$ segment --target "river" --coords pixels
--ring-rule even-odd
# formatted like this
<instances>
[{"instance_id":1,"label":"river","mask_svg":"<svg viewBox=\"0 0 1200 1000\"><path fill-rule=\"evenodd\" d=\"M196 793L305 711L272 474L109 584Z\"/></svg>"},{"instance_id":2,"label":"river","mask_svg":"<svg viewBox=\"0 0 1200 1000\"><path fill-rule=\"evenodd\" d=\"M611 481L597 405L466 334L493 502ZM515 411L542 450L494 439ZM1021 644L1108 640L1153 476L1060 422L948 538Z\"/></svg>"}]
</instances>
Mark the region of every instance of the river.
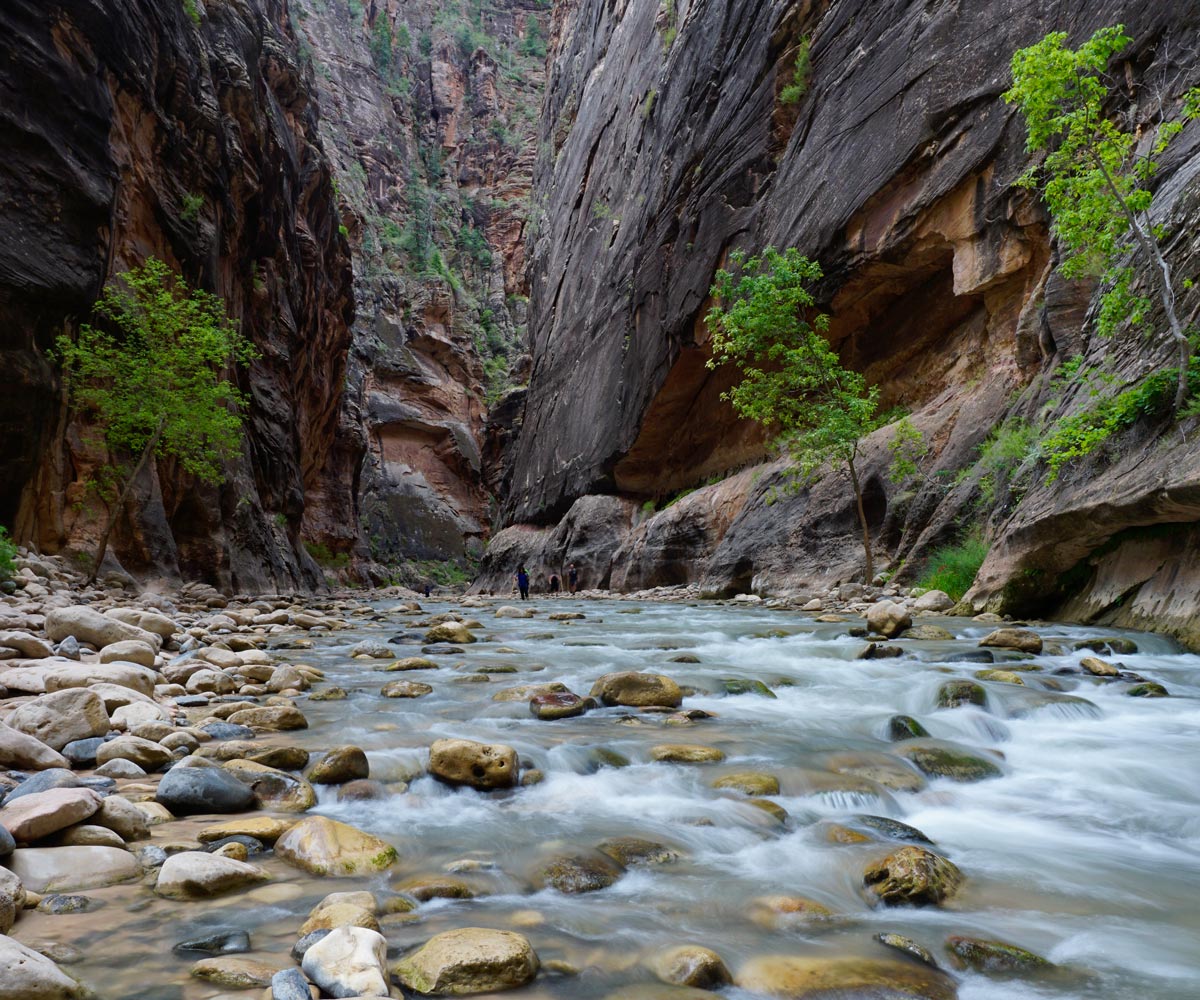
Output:
<instances>
[{"instance_id":1,"label":"river","mask_svg":"<svg viewBox=\"0 0 1200 1000\"><path fill-rule=\"evenodd\" d=\"M364 887L383 892L402 877L465 869L476 899L435 899L383 923L394 953L458 926L516 927L529 936L542 960L583 970L577 976L547 972L513 997L601 999L624 986L653 983L640 957L662 946L689 941L716 949L734 973L750 957L765 953L895 957L873 939L884 930L909 936L944 960L943 941L951 933L1002 939L1043 955L1064 969L1012 978L958 972L961 1000L1103 997L1107 1000L1194 1000L1200 993L1200 662L1163 637L1129 633L1139 652L1110 658L1168 688L1172 698L1129 698L1126 684L1058 670L1079 665L1073 642L1118 633L1066 625L1037 625L1039 634L1069 651L1034 658L1041 671L1020 673L1024 686L986 681L987 706L936 709L936 689L949 677L970 677L986 664L950 661L995 626L965 619L932 619L955 633L955 641L903 641L909 655L898 659L854 660L865 644L842 624L759 607L565 600L534 602L540 614L532 620L493 619L491 609L427 602L425 614L458 609L483 621L482 640L427 671L388 674L347 654L353 643L421 630L389 603L348 631L314 635L314 648L292 656L321 668L351 695L344 701L299 701L311 728L276 740L317 750L348 742L367 749L374 778L410 781L407 792L379 801L337 802L335 788L321 788L318 811L370 831L398 847L400 863L373 879L316 880L269 858L264 862L278 882L211 902L181 904L158 899L143 885L94 891L105 908L79 917L27 916L21 938L54 938L69 925L85 958L70 968L107 999L202 1000L224 991L186 977L191 960L172 955L171 944L220 928L248 928L258 956L285 959L309 908L328 892ZM873 909L862 893L863 867L901 844L894 841L836 842L843 827L861 830L860 815L892 817L921 830L967 876L963 891L944 907ZM504 687L558 681L585 695L598 675L619 669L663 672L694 691L683 703L714 717L670 726L663 715L610 707L556 723L534 720L525 703L492 700ZM549 854L588 849L615 835L662 842L681 856L669 864L632 868L609 889L572 896L530 888L529 873ZM540 784L491 794L449 788L420 773L430 742L449 735L509 744L546 776ZM1002 776L972 784L923 778L893 754L886 723L897 712L916 717L935 738L1001 754ZM722 775L751 769L778 776L786 823L711 783ZM780 894L806 896L838 916L815 924L755 922L753 899ZM727 759L706 765L651 762L652 745L682 742L717 747ZM426 681L434 693L418 699L380 698L379 686L396 678ZM725 694L728 678L763 681L772 693ZM187 823L156 828L155 843L180 839ZM547 621L553 611L582 611L583 621ZM730 1000L757 996L730 986L721 993ZM419 650L394 643L402 656Z\"/></svg>"}]
</instances>

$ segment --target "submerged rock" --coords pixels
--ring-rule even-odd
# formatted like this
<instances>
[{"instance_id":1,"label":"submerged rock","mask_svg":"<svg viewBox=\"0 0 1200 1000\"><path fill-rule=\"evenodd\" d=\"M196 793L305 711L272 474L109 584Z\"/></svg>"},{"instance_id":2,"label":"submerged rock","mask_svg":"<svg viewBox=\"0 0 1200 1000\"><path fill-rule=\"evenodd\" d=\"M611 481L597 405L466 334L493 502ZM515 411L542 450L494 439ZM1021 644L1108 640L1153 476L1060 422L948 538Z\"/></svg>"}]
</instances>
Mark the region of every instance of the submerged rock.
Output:
<instances>
[{"instance_id":1,"label":"submerged rock","mask_svg":"<svg viewBox=\"0 0 1200 1000\"><path fill-rule=\"evenodd\" d=\"M1043 652L1043 640L1037 633L1027 629L1017 628L998 628L979 641L979 646L1011 649L1028 653L1037 654Z\"/></svg>"},{"instance_id":2,"label":"submerged rock","mask_svg":"<svg viewBox=\"0 0 1200 1000\"><path fill-rule=\"evenodd\" d=\"M707 990L718 989L732 982L732 977L722 958L713 950L697 945L680 945L654 955L648 963L655 975L665 983Z\"/></svg>"},{"instance_id":3,"label":"submerged rock","mask_svg":"<svg viewBox=\"0 0 1200 1000\"><path fill-rule=\"evenodd\" d=\"M540 887L550 887L566 894L578 894L601 890L615 883L624 874L624 868L605 853L596 852L592 854L580 854L559 856L543 864L535 874L535 883Z\"/></svg>"},{"instance_id":4,"label":"submerged rock","mask_svg":"<svg viewBox=\"0 0 1200 1000\"><path fill-rule=\"evenodd\" d=\"M384 685L379 693L384 697L391 698L418 698L431 694L434 690L432 686L426 683L407 680L395 680Z\"/></svg>"},{"instance_id":5,"label":"submerged rock","mask_svg":"<svg viewBox=\"0 0 1200 1000\"><path fill-rule=\"evenodd\" d=\"M597 845L597 850L611 858L623 867L646 866L664 864L677 860L680 856L679 852L672 849L661 843L634 837L617 837L608 839Z\"/></svg>"},{"instance_id":6,"label":"submerged rock","mask_svg":"<svg viewBox=\"0 0 1200 1000\"><path fill-rule=\"evenodd\" d=\"M1169 693L1164 686L1156 682L1144 682L1133 685L1126 691L1126 695L1131 697L1152 698L1168 697Z\"/></svg>"},{"instance_id":7,"label":"submerged rock","mask_svg":"<svg viewBox=\"0 0 1200 1000\"><path fill-rule=\"evenodd\" d=\"M514 989L534 980L539 968L539 960L527 938L517 932L479 928L463 928L438 934L396 964L393 971L405 987L421 995L439 994L468 995Z\"/></svg>"},{"instance_id":8,"label":"submerged rock","mask_svg":"<svg viewBox=\"0 0 1200 1000\"><path fill-rule=\"evenodd\" d=\"M946 939L945 948L953 957L958 968L987 973L1017 973L1052 968L1052 962L1028 950L1002 941L988 940L964 936L952 936Z\"/></svg>"},{"instance_id":9,"label":"submerged rock","mask_svg":"<svg viewBox=\"0 0 1200 1000\"><path fill-rule=\"evenodd\" d=\"M747 962L737 974L734 983L742 989L788 1000L814 1000L837 997L888 1000L917 997L921 1000L955 1000L957 993L954 982L944 974L911 962L853 957L824 958L775 955L756 957Z\"/></svg>"},{"instance_id":10,"label":"submerged rock","mask_svg":"<svg viewBox=\"0 0 1200 1000\"><path fill-rule=\"evenodd\" d=\"M911 846L902 848L867 867L864 872L863 883L869 894L885 905L937 905L956 894L963 881L963 876L959 869L947 859L924 848Z\"/></svg>"},{"instance_id":11,"label":"submerged rock","mask_svg":"<svg viewBox=\"0 0 1200 1000\"><path fill-rule=\"evenodd\" d=\"M650 756L652 760L663 762L686 763L712 763L719 762L725 759L724 752L716 748L703 745L691 744L662 744L651 747Z\"/></svg>"},{"instance_id":12,"label":"submerged rock","mask_svg":"<svg viewBox=\"0 0 1200 1000\"><path fill-rule=\"evenodd\" d=\"M986 705L987 698L986 691L981 685L973 681L962 679L955 679L943 683L939 686L936 697L936 703L939 708L955 708L967 705L982 706Z\"/></svg>"},{"instance_id":13,"label":"submerged rock","mask_svg":"<svg viewBox=\"0 0 1200 1000\"><path fill-rule=\"evenodd\" d=\"M768 796L780 794L780 784L777 777L766 772L746 771L726 775L712 782L712 787L719 789L736 790L750 796Z\"/></svg>"},{"instance_id":14,"label":"submerged rock","mask_svg":"<svg viewBox=\"0 0 1200 1000\"><path fill-rule=\"evenodd\" d=\"M888 720L888 736L890 740L896 742L916 737L929 737L929 733L922 724L912 717L905 715L895 715Z\"/></svg>"},{"instance_id":15,"label":"submerged rock","mask_svg":"<svg viewBox=\"0 0 1200 1000\"><path fill-rule=\"evenodd\" d=\"M934 969L941 969L932 953L909 937L894 933L884 932L875 935L875 939L886 947L899 951Z\"/></svg>"},{"instance_id":16,"label":"submerged rock","mask_svg":"<svg viewBox=\"0 0 1200 1000\"><path fill-rule=\"evenodd\" d=\"M897 748L896 752L911 761L917 768L930 777L944 777L957 782L973 782L1002 776L1003 770L990 760L965 750L932 744L911 744Z\"/></svg>"},{"instance_id":17,"label":"submerged rock","mask_svg":"<svg viewBox=\"0 0 1200 1000\"><path fill-rule=\"evenodd\" d=\"M568 691L567 692L539 693L530 697L529 706L531 714L539 720L550 721L580 716L597 707L596 701L592 697L584 698Z\"/></svg>"}]
</instances>

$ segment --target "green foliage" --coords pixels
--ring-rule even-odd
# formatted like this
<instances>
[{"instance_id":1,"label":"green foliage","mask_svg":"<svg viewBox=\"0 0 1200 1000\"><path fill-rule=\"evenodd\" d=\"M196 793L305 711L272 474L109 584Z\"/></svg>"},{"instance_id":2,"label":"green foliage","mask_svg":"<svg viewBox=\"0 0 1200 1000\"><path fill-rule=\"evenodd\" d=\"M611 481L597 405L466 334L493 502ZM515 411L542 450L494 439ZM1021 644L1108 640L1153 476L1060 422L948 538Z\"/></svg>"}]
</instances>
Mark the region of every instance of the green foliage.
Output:
<instances>
[{"instance_id":1,"label":"green foliage","mask_svg":"<svg viewBox=\"0 0 1200 1000\"><path fill-rule=\"evenodd\" d=\"M990 504L995 501L999 484L1013 480L1018 471L1038 455L1039 441L1037 428L1024 419L1009 420L993 431L979 447L980 465L983 471L979 481L980 490L985 503Z\"/></svg>"},{"instance_id":2,"label":"green foliage","mask_svg":"<svg viewBox=\"0 0 1200 1000\"><path fill-rule=\"evenodd\" d=\"M678 32L677 15L675 0L662 0L659 10L657 22L661 26L664 51L670 51Z\"/></svg>"},{"instance_id":3,"label":"green foliage","mask_svg":"<svg viewBox=\"0 0 1200 1000\"><path fill-rule=\"evenodd\" d=\"M1053 32L1034 45L1017 51L1012 58L1013 85L1003 98L1020 109L1028 128L1027 149L1032 153L1045 151L1044 163L1031 167L1017 183L1033 190L1043 181L1043 194L1053 221L1054 233L1064 253L1061 271L1067 277L1101 277L1109 286L1102 298L1097 326L1101 335L1110 335L1124 322L1140 327L1147 319L1150 301L1133 290L1133 269L1120 263L1123 242L1132 230L1139 248L1151 258L1157 255L1157 237L1144 217L1152 202L1148 184L1158 170L1157 158L1183 126L1179 121L1162 124L1150 150L1141 156L1136 152L1140 135L1130 114L1127 121L1106 114L1105 107L1116 91L1104 77L1108 63L1132 41L1120 25L1099 30L1075 51L1065 46L1067 33ZM1195 118L1200 100L1200 91L1191 91L1185 99L1184 117ZM1155 259L1145 260L1153 268Z\"/></svg>"},{"instance_id":4,"label":"green foliage","mask_svg":"<svg viewBox=\"0 0 1200 1000\"><path fill-rule=\"evenodd\" d=\"M346 552L333 552L323 543L304 541L304 546L309 554L322 568L336 570L345 568L349 565L350 557Z\"/></svg>"},{"instance_id":5,"label":"green foliage","mask_svg":"<svg viewBox=\"0 0 1200 1000\"><path fill-rule=\"evenodd\" d=\"M184 11L187 16L195 25L199 26L201 22L201 15L195 0L182 0L182 4Z\"/></svg>"},{"instance_id":6,"label":"green foliage","mask_svg":"<svg viewBox=\"0 0 1200 1000\"><path fill-rule=\"evenodd\" d=\"M235 455L239 447L246 396L219 372L231 363L248 363L257 353L227 316L222 299L201 290L192 290L161 261L151 257L144 265L126 272L117 283L107 287L94 310L104 322L103 328L84 324L76 341L60 335L56 347L72 404L92 417L100 428L109 450L116 455L138 455L149 449L151 454L174 458L184 471L206 482L223 481L222 463Z\"/></svg>"},{"instance_id":7,"label":"green foliage","mask_svg":"<svg viewBox=\"0 0 1200 1000\"><path fill-rule=\"evenodd\" d=\"M198 219L200 211L204 207L205 200L203 195L190 193L182 196L179 217L185 221L193 223Z\"/></svg>"},{"instance_id":8,"label":"green foliage","mask_svg":"<svg viewBox=\"0 0 1200 1000\"><path fill-rule=\"evenodd\" d=\"M937 549L927 558L924 571L916 585L925 590L941 590L957 602L970 588L987 554L988 545L977 531L967 536L962 542Z\"/></svg>"},{"instance_id":9,"label":"green foliage","mask_svg":"<svg viewBox=\"0 0 1200 1000\"><path fill-rule=\"evenodd\" d=\"M12 578L16 571L15 561L17 554L17 549L11 540L7 528L0 524L0 581L4 581Z\"/></svg>"},{"instance_id":10,"label":"green foliage","mask_svg":"<svg viewBox=\"0 0 1200 1000\"><path fill-rule=\"evenodd\" d=\"M393 37L386 12L382 11L376 16L369 43L369 47L375 67L382 78L386 80L391 78L394 68Z\"/></svg>"},{"instance_id":11,"label":"green foliage","mask_svg":"<svg viewBox=\"0 0 1200 1000\"><path fill-rule=\"evenodd\" d=\"M897 484L922 473L920 463L928 454L929 448L924 436L907 417L900 418L893 436L887 446L892 457L888 473L889 480ZM880 420L890 423L884 415Z\"/></svg>"},{"instance_id":12,"label":"green foliage","mask_svg":"<svg viewBox=\"0 0 1200 1000\"><path fill-rule=\"evenodd\" d=\"M1171 368L1152 373L1134 386L1112 396L1106 397L1088 409L1058 421L1041 443L1041 455L1048 467L1047 482L1054 482L1065 464L1093 453L1116 434L1144 418L1164 417L1171 412L1179 370ZM1200 392L1200 360L1194 357L1190 359L1187 381L1191 397ZM1196 407L1192 404L1178 412L1180 417L1195 415Z\"/></svg>"},{"instance_id":13,"label":"green foliage","mask_svg":"<svg viewBox=\"0 0 1200 1000\"><path fill-rule=\"evenodd\" d=\"M402 22L397 26L395 31L394 44L394 49L403 54L408 54L411 48L412 42L411 33L406 23Z\"/></svg>"},{"instance_id":14,"label":"green foliage","mask_svg":"<svg viewBox=\"0 0 1200 1000\"><path fill-rule=\"evenodd\" d=\"M810 38L806 35L800 42L793 66L792 81L779 92L779 101L784 104L794 104L799 102L808 91L809 79L811 71L810 46Z\"/></svg>"},{"instance_id":15,"label":"green foliage","mask_svg":"<svg viewBox=\"0 0 1200 1000\"><path fill-rule=\"evenodd\" d=\"M652 89L648 93L643 104L642 111L642 117L644 121L649 118L653 110L657 94L656 90Z\"/></svg>"},{"instance_id":16,"label":"green foliage","mask_svg":"<svg viewBox=\"0 0 1200 1000\"><path fill-rule=\"evenodd\" d=\"M423 31L419 38L418 45L418 49L421 55L427 58L431 55L433 46L432 37L429 31Z\"/></svg>"},{"instance_id":17,"label":"green foliage","mask_svg":"<svg viewBox=\"0 0 1200 1000\"><path fill-rule=\"evenodd\" d=\"M525 32L519 50L521 54L534 59L544 60L547 55L547 47L545 38L542 33L536 16L529 14L525 20Z\"/></svg>"},{"instance_id":18,"label":"green foliage","mask_svg":"<svg viewBox=\"0 0 1200 1000\"><path fill-rule=\"evenodd\" d=\"M710 293L718 302L705 317L712 336L711 368L731 362L741 368L743 379L724 395L740 415L759 422L783 440L806 479L829 461L848 461L855 456L860 438L874 429L879 390L867 388L862 375L845 369L825 337L830 317L815 312L810 286L822 277L820 266L790 247L782 253L769 246L761 255L748 258L736 252L730 261L740 276L720 270Z\"/></svg>"}]
</instances>

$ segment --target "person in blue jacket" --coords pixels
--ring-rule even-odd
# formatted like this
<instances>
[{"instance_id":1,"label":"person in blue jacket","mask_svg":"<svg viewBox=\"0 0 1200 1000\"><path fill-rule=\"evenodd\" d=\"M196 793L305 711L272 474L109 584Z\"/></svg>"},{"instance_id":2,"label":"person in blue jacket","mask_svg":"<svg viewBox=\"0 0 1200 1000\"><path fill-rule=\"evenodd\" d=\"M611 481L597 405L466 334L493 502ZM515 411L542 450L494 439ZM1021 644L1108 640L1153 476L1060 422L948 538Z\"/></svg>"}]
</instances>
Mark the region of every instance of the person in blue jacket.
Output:
<instances>
[{"instance_id":1,"label":"person in blue jacket","mask_svg":"<svg viewBox=\"0 0 1200 1000\"><path fill-rule=\"evenodd\" d=\"M517 573L517 583L520 594L522 600L528 600L529 590L529 577L525 567L522 563L518 568Z\"/></svg>"}]
</instances>

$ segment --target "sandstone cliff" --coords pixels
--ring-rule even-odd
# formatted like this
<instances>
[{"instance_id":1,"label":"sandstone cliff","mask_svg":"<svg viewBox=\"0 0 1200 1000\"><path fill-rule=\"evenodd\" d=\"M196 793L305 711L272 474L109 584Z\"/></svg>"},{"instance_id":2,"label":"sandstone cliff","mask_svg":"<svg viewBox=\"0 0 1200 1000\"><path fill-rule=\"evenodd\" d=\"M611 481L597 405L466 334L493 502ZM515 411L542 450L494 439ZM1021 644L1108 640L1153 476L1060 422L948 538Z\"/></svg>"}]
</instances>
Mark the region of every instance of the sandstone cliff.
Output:
<instances>
[{"instance_id":1,"label":"sandstone cliff","mask_svg":"<svg viewBox=\"0 0 1200 1000\"><path fill-rule=\"evenodd\" d=\"M858 4L733 0L729 3L582 0L562 6L542 123L534 195L541 221L530 254L532 378L505 478L504 518L509 524L553 524L587 494L614 494L647 506L641 525L609 539L617 560L611 579L629 584L700 581L711 591L803 589L853 578L859 567L848 489L835 476L772 504L781 476L753 428L737 421L720 396L729 374L709 371L702 318L712 276L731 249L793 244L821 262L827 276L821 293L842 358L882 388L884 406L903 405L934 447L921 480L896 488L885 480L887 428L866 443L868 515L880 550L903 575L932 547L978 526L995 542L971 599L978 605L1153 624L1195 636L1196 588L1181 577L1195 536L1200 465L1186 432L1147 426L1050 484L1035 465L998 472L979 464L979 446L998 428L1021 418L1037 428L1088 403L1088 390L1053 378L1065 360L1107 361L1120 380L1139 375L1155 353L1131 338L1096 339L1089 311L1094 289L1065 283L1054 272L1054 250L1040 204L1012 183L1026 165L1023 127L1002 100L1012 51L1060 28L1078 38L1120 20L1135 39L1124 72L1128 96L1151 114L1161 78L1196 78L1197 4L1137 5L1111 2L975 4L871 0ZM1171 258L1180 275L1192 274L1197 128L1191 125L1160 174L1156 205L1171 234ZM802 43L810 53L799 102L783 102ZM480 586L503 579L507 567L490 558ZM1135 532L1146 524L1168 538L1146 547ZM758 462L755 473L717 483Z\"/></svg>"},{"instance_id":2,"label":"sandstone cliff","mask_svg":"<svg viewBox=\"0 0 1200 1000\"><path fill-rule=\"evenodd\" d=\"M4 206L0 244L0 315L6 391L0 397L0 520L46 551L86 546L96 529L98 506L86 488L89 472L106 458L87 446L77 423L68 423L48 349L56 336L86 319L106 279L155 253L193 283L219 293L262 354L242 379L251 399L244 452L221 489L202 487L163 461L146 477L118 523L113 547L126 568L139 574L198 577L228 588L268 589L316 584L321 578L299 541L331 546L354 519L350 476L358 456L337 443L337 417L353 308L348 246L340 234L329 167L319 147L311 84L297 62L282 0L224 3L105 0L89 3L13 0L0 11L5 56L0 66L0 198Z\"/></svg>"}]
</instances>

